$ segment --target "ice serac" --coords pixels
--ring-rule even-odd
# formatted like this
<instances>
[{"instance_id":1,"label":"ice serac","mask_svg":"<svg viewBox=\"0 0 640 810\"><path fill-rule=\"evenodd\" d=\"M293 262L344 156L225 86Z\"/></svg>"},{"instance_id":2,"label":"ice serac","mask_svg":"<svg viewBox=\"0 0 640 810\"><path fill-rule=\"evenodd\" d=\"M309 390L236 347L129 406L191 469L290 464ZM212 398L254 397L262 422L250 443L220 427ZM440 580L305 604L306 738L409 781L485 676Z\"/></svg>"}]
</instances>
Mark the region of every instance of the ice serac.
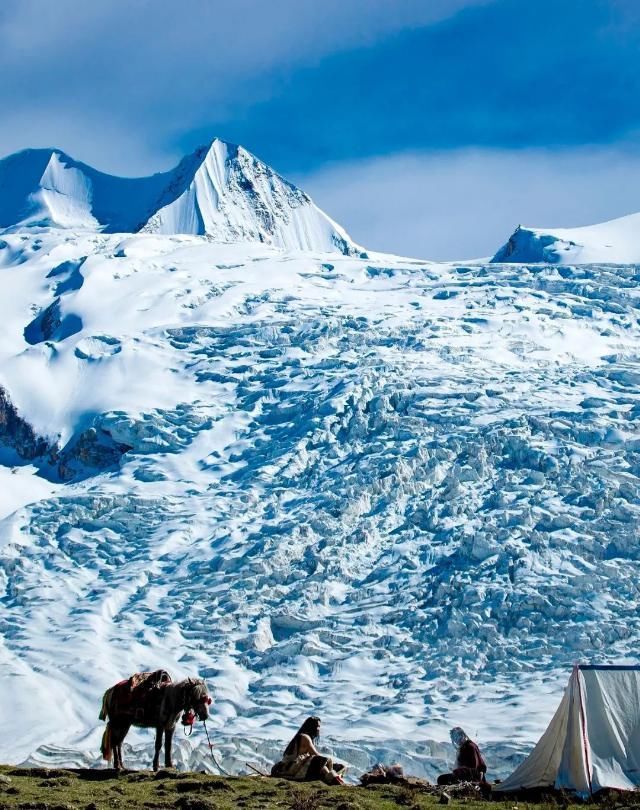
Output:
<instances>
[{"instance_id":1,"label":"ice serac","mask_svg":"<svg viewBox=\"0 0 640 810\"><path fill-rule=\"evenodd\" d=\"M519 226L504 245L498 251L491 261L498 263L540 263L571 264L610 263L635 263L640 261L640 212L595 225L566 229L542 229Z\"/></svg>"},{"instance_id":2,"label":"ice serac","mask_svg":"<svg viewBox=\"0 0 640 810\"><path fill-rule=\"evenodd\" d=\"M177 196L160 207L143 227L143 231L164 234L205 234L223 242L258 241L287 249L337 251L347 254L359 252L344 230L316 206L306 193L287 181L245 149L216 139L210 146L200 149L176 170L176 181L167 194L178 192Z\"/></svg>"},{"instance_id":3,"label":"ice serac","mask_svg":"<svg viewBox=\"0 0 640 810\"><path fill-rule=\"evenodd\" d=\"M339 252L350 256L362 252L342 228L317 207L307 195L245 149L217 139L184 158L172 171L143 178L120 178L99 172L56 149L24 150L0 161L0 229L11 230L39 227L69 228L110 232L204 235L221 242L260 242L284 249Z\"/></svg>"}]
</instances>

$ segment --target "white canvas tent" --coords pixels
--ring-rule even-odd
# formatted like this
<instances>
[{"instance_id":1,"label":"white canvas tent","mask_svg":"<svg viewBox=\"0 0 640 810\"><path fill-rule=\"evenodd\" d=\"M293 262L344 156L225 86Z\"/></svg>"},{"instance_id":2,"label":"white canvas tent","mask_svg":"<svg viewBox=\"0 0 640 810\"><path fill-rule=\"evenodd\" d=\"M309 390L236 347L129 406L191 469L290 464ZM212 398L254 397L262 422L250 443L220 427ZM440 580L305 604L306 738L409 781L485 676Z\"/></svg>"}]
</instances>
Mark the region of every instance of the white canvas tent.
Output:
<instances>
[{"instance_id":1,"label":"white canvas tent","mask_svg":"<svg viewBox=\"0 0 640 810\"><path fill-rule=\"evenodd\" d=\"M576 666L573 671L561 702L547 729L527 759L503 782L494 788L499 791L513 791L526 788L547 787L563 788L587 795L606 787L630 790L640 787L640 666Z\"/></svg>"}]
</instances>

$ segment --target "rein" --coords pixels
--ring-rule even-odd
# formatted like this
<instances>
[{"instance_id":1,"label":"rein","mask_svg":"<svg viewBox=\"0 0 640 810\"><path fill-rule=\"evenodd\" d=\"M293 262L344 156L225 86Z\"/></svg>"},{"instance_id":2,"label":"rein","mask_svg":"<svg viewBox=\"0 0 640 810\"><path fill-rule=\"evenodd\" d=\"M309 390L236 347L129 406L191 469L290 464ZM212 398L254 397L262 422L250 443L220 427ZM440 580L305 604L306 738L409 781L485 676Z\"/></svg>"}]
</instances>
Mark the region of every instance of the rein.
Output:
<instances>
[{"instance_id":1,"label":"rein","mask_svg":"<svg viewBox=\"0 0 640 810\"><path fill-rule=\"evenodd\" d=\"M189 708L184 711L182 719L183 728L185 736L190 737L193 732L193 727L196 720L196 714L193 708ZM226 776L232 776L218 762L213 752L213 745L210 739L206 723L206 720L202 720L206 735L210 754L214 764L220 773ZM211 704L211 698L206 697L202 699L209 704Z\"/></svg>"},{"instance_id":2,"label":"rein","mask_svg":"<svg viewBox=\"0 0 640 810\"><path fill-rule=\"evenodd\" d=\"M213 746L210 740L207 727L206 725L206 721L203 720L203 722L211 756L214 763L217 768L222 774L227 776L231 776L218 762L213 752Z\"/></svg>"}]
</instances>

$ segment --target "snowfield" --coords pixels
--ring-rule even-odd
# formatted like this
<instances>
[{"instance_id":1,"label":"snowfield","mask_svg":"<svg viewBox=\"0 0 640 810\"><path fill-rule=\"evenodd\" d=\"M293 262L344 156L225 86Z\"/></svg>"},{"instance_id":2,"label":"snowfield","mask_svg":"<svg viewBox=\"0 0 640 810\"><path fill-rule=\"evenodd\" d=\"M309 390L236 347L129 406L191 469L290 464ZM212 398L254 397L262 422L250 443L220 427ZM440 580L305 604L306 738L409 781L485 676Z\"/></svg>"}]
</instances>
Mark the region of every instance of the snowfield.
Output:
<instances>
[{"instance_id":1,"label":"snowfield","mask_svg":"<svg viewBox=\"0 0 640 810\"><path fill-rule=\"evenodd\" d=\"M518 227L505 245L501 247L493 258L493 262L506 262L529 263L539 262L564 264L613 263L640 263L640 212L603 223L575 228L557 228L549 229Z\"/></svg>"},{"instance_id":2,"label":"snowfield","mask_svg":"<svg viewBox=\"0 0 640 810\"><path fill-rule=\"evenodd\" d=\"M165 667L176 677L200 674L216 694L211 726L225 768L244 771L244 761L266 764L307 713L320 714L329 745L357 769L379 759L400 761L413 773L431 776L451 762L448 728L459 723L487 749L491 775L504 775L547 725L574 662L636 662L640 635L639 591L640 383L640 267L632 265L434 264L381 255L362 257L279 249L262 243L222 244L202 235L104 234L92 230L30 227L5 232L0 243L0 381L19 416L50 449L45 455L22 459L20 438L6 444L0 469L0 715L16 720L0 739L0 760L99 765L99 702L105 687L137 670ZM179 742L178 762L209 768L203 734ZM152 732L132 733L129 763L150 763Z\"/></svg>"}]
</instances>

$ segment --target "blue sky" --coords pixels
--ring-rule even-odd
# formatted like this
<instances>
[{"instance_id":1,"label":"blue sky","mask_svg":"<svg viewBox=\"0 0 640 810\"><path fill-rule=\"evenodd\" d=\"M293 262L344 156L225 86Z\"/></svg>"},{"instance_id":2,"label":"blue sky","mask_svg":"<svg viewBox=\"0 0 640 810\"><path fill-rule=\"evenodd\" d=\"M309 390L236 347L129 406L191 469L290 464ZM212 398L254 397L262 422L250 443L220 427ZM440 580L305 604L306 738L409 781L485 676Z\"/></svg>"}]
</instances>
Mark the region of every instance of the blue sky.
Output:
<instances>
[{"instance_id":1,"label":"blue sky","mask_svg":"<svg viewBox=\"0 0 640 810\"><path fill-rule=\"evenodd\" d=\"M102 170L123 174L144 174L169 168L183 153L215 136L241 143L302 186L359 241L374 248L437 259L491 254L519 222L552 227L584 224L640 210L640 2L633 0L217 0L4 0L0 5L0 103L3 111L0 152L7 153L28 146L56 146Z\"/></svg>"}]
</instances>

